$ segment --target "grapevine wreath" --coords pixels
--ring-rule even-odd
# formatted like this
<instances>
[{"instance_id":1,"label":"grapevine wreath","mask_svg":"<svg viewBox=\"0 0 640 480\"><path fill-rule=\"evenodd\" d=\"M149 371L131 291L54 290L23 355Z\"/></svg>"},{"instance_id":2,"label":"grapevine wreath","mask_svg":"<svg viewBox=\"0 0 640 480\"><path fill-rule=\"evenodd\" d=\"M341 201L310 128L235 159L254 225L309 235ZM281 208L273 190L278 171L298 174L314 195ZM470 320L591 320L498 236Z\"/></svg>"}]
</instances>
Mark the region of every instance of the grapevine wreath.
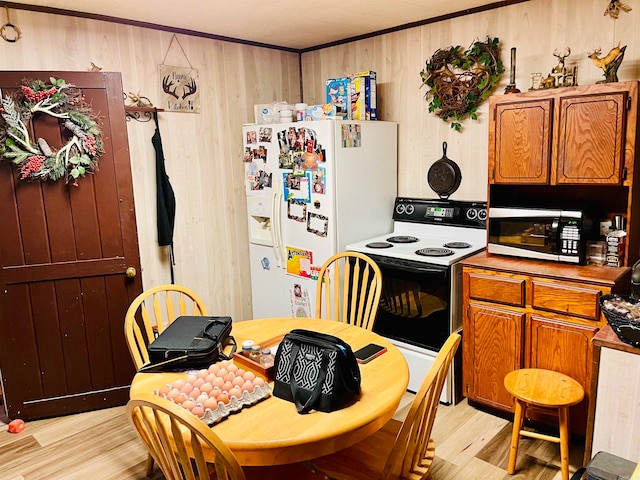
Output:
<instances>
[{"instance_id":1,"label":"grapevine wreath","mask_svg":"<svg viewBox=\"0 0 640 480\"><path fill-rule=\"evenodd\" d=\"M499 39L487 37L486 42L475 41L465 52L460 46L451 47L442 50L438 49L426 63L425 69L420 72L422 86L426 86L428 90L424 96L429 102L429 111L434 113L445 121L452 120L451 127L458 131L462 129L460 121L468 115L472 120L477 120L477 109L480 103L486 99L504 71L503 65L499 57Z\"/></svg>"},{"instance_id":2,"label":"grapevine wreath","mask_svg":"<svg viewBox=\"0 0 640 480\"><path fill-rule=\"evenodd\" d=\"M0 126L0 157L16 164L20 169L20 180L58 180L62 178L76 186L78 178L97 169L99 156L104 152L100 128L97 122L97 117L85 102L81 90L61 79L50 78L49 83L39 80L24 82L19 91L2 99ZM65 130L65 134L70 139L57 151L51 148L42 137L33 142L28 126L36 114L46 114L58 119Z\"/></svg>"}]
</instances>

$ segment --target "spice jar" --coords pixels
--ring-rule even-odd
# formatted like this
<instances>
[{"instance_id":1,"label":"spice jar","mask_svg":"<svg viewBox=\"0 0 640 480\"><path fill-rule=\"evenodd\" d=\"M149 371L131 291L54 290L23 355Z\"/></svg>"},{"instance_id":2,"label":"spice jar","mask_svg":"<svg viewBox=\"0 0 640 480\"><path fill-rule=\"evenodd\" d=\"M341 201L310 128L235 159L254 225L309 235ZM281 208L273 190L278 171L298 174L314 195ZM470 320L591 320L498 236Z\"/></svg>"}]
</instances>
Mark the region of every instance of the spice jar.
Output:
<instances>
[{"instance_id":1,"label":"spice jar","mask_svg":"<svg viewBox=\"0 0 640 480\"><path fill-rule=\"evenodd\" d=\"M274 364L274 356L269 348L267 348L262 351L261 361L260 361L262 365L266 368L271 368Z\"/></svg>"},{"instance_id":2,"label":"spice jar","mask_svg":"<svg viewBox=\"0 0 640 480\"><path fill-rule=\"evenodd\" d=\"M254 344L254 340L246 340L242 342L242 354L248 356L250 356L249 355Z\"/></svg>"},{"instance_id":3,"label":"spice jar","mask_svg":"<svg viewBox=\"0 0 640 480\"><path fill-rule=\"evenodd\" d=\"M257 363L261 363L262 352L261 349L260 345L253 345L249 354L249 358L253 361Z\"/></svg>"}]
</instances>

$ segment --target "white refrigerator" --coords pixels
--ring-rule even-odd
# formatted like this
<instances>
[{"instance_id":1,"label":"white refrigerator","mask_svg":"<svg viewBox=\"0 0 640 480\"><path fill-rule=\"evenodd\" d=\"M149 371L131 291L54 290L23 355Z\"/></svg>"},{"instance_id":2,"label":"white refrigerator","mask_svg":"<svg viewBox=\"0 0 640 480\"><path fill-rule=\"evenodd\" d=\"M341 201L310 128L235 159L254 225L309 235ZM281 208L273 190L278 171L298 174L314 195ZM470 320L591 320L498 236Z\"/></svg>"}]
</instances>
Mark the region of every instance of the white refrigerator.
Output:
<instances>
[{"instance_id":1,"label":"white refrigerator","mask_svg":"<svg viewBox=\"0 0 640 480\"><path fill-rule=\"evenodd\" d=\"M324 262L334 254L345 250L346 245L392 231L392 211L397 189L397 124L392 122L364 121L321 120L265 125L244 125L243 130L245 178L248 218L253 318L291 316L314 317L317 273Z\"/></svg>"}]
</instances>

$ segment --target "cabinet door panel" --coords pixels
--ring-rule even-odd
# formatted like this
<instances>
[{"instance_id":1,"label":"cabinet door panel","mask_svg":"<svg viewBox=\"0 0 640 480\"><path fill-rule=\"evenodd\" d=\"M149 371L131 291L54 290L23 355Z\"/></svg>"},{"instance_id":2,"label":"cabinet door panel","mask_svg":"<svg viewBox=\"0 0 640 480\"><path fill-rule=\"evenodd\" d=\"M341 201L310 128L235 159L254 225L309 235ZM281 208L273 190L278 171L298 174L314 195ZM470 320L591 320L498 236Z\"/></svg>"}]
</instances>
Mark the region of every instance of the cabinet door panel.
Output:
<instances>
[{"instance_id":1,"label":"cabinet door panel","mask_svg":"<svg viewBox=\"0 0 640 480\"><path fill-rule=\"evenodd\" d=\"M557 169L556 184L607 184L620 185L622 181L622 168L624 161L626 118L626 91L617 93L559 98L557 130L558 138L555 154Z\"/></svg>"},{"instance_id":2,"label":"cabinet door panel","mask_svg":"<svg viewBox=\"0 0 640 480\"><path fill-rule=\"evenodd\" d=\"M597 327L591 327L552 320L533 314L527 323L526 334L527 342L525 360L525 368L542 368L556 371L566 374L580 383L585 390L585 399L579 404L571 408L571 428L574 432L585 436L586 429L587 411L592 370L592 345L591 340L597 331Z\"/></svg>"},{"instance_id":3,"label":"cabinet door panel","mask_svg":"<svg viewBox=\"0 0 640 480\"><path fill-rule=\"evenodd\" d=\"M552 114L552 99L540 100L496 104L494 112L494 119L491 123L489 161L490 183L517 184L548 184L550 180L550 165L551 155L550 151Z\"/></svg>"},{"instance_id":4,"label":"cabinet door panel","mask_svg":"<svg viewBox=\"0 0 640 480\"><path fill-rule=\"evenodd\" d=\"M506 374L522 366L522 358L524 314L471 304L467 312L469 333L464 335L465 342L464 363L464 380L467 387L467 397L504 410L513 410L513 397L505 390L503 381Z\"/></svg>"}]
</instances>

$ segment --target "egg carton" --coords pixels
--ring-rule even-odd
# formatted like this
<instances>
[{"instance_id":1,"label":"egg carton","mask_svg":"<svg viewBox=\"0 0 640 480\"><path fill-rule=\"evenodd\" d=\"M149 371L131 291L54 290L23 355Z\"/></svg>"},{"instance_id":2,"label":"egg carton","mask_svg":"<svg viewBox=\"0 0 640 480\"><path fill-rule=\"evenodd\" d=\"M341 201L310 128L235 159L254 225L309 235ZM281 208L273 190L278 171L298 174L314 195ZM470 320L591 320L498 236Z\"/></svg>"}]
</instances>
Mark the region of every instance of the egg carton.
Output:
<instances>
[{"instance_id":1,"label":"egg carton","mask_svg":"<svg viewBox=\"0 0 640 480\"><path fill-rule=\"evenodd\" d=\"M243 408L252 406L259 401L270 396L271 394L271 390L269 385L265 383L263 387L255 386L253 392L244 391L240 398L235 397L231 397L228 403L218 403L217 408L214 410L206 409L204 415L201 419L210 426L222 420L231 414L237 412Z\"/></svg>"},{"instance_id":2,"label":"egg carton","mask_svg":"<svg viewBox=\"0 0 640 480\"><path fill-rule=\"evenodd\" d=\"M218 423L231 414L237 412L243 408L252 406L259 401L270 396L271 392L270 385L266 383L262 386L255 386L253 392L244 391L240 398L235 397L231 397L228 403L218 403L216 409L212 410L207 408L204 415L199 418L207 424L212 425ZM160 395L158 390L153 393ZM161 397L166 398L163 394Z\"/></svg>"}]
</instances>

